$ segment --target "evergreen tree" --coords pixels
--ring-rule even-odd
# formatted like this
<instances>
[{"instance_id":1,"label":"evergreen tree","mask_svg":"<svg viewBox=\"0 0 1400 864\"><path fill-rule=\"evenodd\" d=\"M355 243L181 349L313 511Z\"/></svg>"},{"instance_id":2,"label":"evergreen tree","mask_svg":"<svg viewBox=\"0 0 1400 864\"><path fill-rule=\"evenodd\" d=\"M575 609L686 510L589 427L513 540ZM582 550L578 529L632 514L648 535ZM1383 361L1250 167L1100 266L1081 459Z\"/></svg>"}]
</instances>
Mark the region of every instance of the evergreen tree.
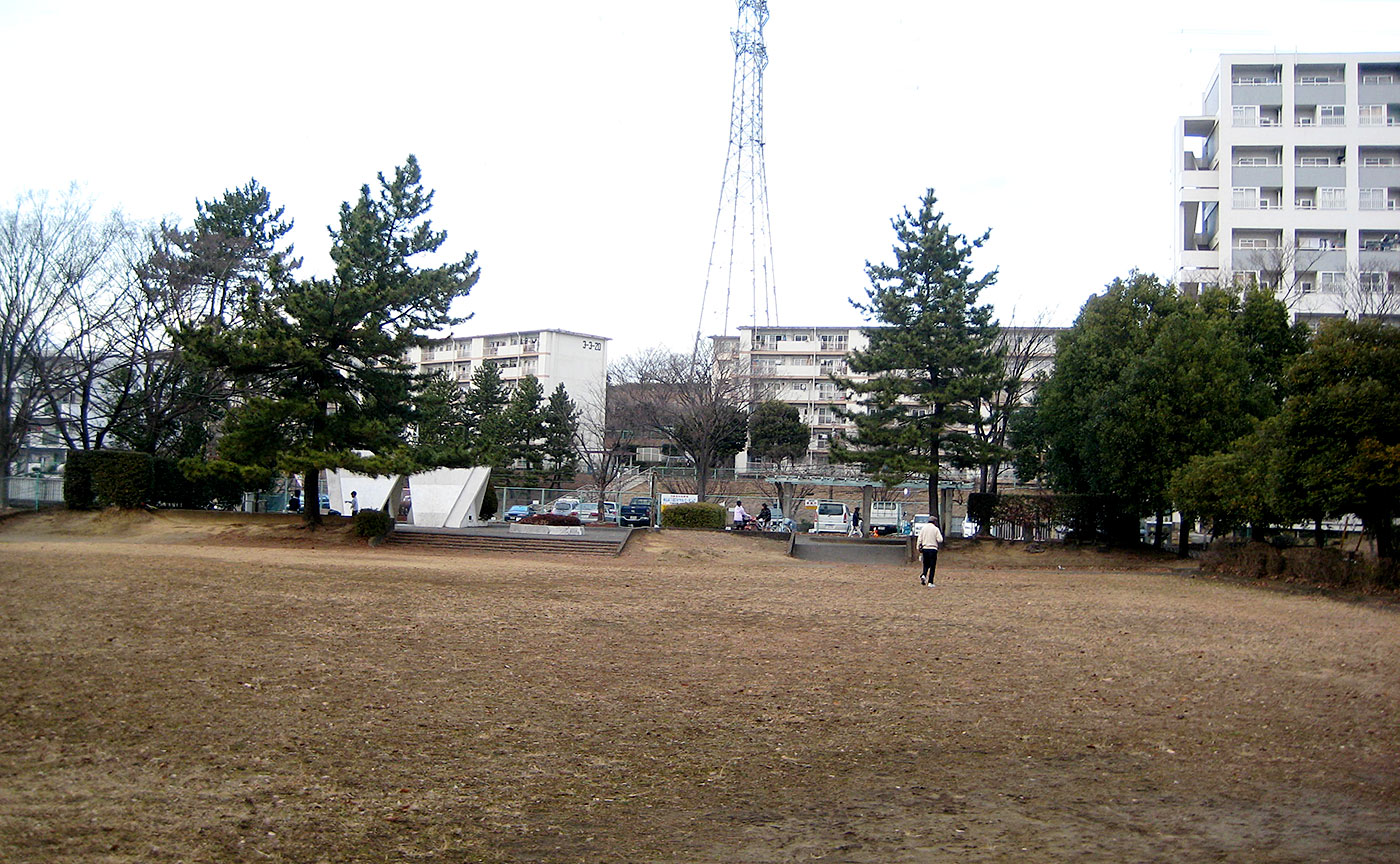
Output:
<instances>
[{"instance_id":1,"label":"evergreen tree","mask_svg":"<svg viewBox=\"0 0 1400 864\"><path fill-rule=\"evenodd\" d=\"M513 438L506 412L510 397L496 364L488 359L473 371L470 389L464 394L463 407L467 422L472 431L470 450L473 464L504 468L510 463Z\"/></svg>"},{"instance_id":2,"label":"evergreen tree","mask_svg":"<svg viewBox=\"0 0 1400 864\"><path fill-rule=\"evenodd\" d=\"M415 400L416 405L415 426L416 431L417 461L423 464L462 467L468 467L471 429L465 408L465 395L462 389L449 375L439 371L426 375L421 381Z\"/></svg>"},{"instance_id":3,"label":"evergreen tree","mask_svg":"<svg viewBox=\"0 0 1400 864\"><path fill-rule=\"evenodd\" d=\"M473 252L456 262L422 268L416 258L440 251L447 234L433 231L428 218L434 193L423 188L418 162L412 155L390 180L379 174L377 194L364 185L357 200L341 206L338 228L331 230L334 273L329 279L298 280L274 268L267 288L242 297L242 313L236 324L222 328L208 321L181 329L177 340L190 354L234 379L256 388L246 402L233 408L229 425L237 432L220 443L220 452L230 461L247 465L274 461L280 470L304 474L318 488L320 469L344 467L389 474L387 462L366 463L351 451L369 450L380 456L404 451L406 429L412 418L412 375L405 359L408 348L428 342L424 333L458 323L449 310L453 300L466 295L479 277ZM319 522L318 507L307 507L308 521ZM308 488L309 502L319 491Z\"/></svg>"},{"instance_id":4,"label":"evergreen tree","mask_svg":"<svg viewBox=\"0 0 1400 864\"><path fill-rule=\"evenodd\" d=\"M543 464L542 440L544 436L543 389L538 379L533 375L527 375L518 381L505 412L509 434L508 454L511 461L523 461L529 471L538 472Z\"/></svg>"},{"instance_id":5,"label":"evergreen tree","mask_svg":"<svg viewBox=\"0 0 1400 864\"><path fill-rule=\"evenodd\" d=\"M543 413L543 435L542 452L549 467L551 480L554 486L573 478L577 472L580 460L578 451L579 429L579 411L560 382L552 392Z\"/></svg>"},{"instance_id":6,"label":"evergreen tree","mask_svg":"<svg viewBox=\"0 0 1400 864\"><path fill-rule=\"evenodd\" d=\"M788 460L798 460L807 454L811 435L810 427L802 421L797 407L780 401L771 400L759 403L749 418L749 452L759 459L779 463Z\"/></svg>"},{"instance_id":7,"label":"evergreen tree","mask_svg":"<svg viewBox=\"0 0 1400 864\"><path fill-rule=\"evenodd\" d=\"M1210 478L1219 476L1221 461L1202 466L1203 474L1175 487L1183 494L1176 501L1171 478L1194 458L1220 451L1278 410L1278 382L1281 369L1301 344L1280 303L1267 292L1250 291L1242 298L1221 290L1207 290L1196 298L1185 297L1152 275L1134 272L1086 303L1073 327L1060 337L1053 374L1039 389L1037 408L1022 416L1017 441L1043 443L1046 475L1056 491L1080 496L1075 529L1087 534L1101 534L1117 542L1136 542L1138 519L1193 502L1223 500L1207 489ZM1242 509L1232 503L1231 515Z\"/></svg>"},{"instance_id":8,"label":"evergreen tree","mask_svg":"<svg viewBox=\"0 0 1400 864\"><path fill-rule=\"evenodd\" d=\"M949 229L931 188L922 198L917 216L907 209L892 221L896 236L894 265L865 265L871 283L865 303L852 303L875 326L865 329L870 347L851 352L850 368L870 376L865 382L836 377L837 384L856 393L863 411L842 412L856 426L852 439L832 442L832 461L861 463L866 471L890 486L920 475L927 478L929 510L936 513L938 476L945 453L954 464L968 465L975 459L976 443L966 430L994 386L1001 364L995 345L998 329L990 305L976 305L981 291L995 282L995 270L974 279L971 255L989 238L989 231L970 241Z\"/></svg>"}]
</instances>

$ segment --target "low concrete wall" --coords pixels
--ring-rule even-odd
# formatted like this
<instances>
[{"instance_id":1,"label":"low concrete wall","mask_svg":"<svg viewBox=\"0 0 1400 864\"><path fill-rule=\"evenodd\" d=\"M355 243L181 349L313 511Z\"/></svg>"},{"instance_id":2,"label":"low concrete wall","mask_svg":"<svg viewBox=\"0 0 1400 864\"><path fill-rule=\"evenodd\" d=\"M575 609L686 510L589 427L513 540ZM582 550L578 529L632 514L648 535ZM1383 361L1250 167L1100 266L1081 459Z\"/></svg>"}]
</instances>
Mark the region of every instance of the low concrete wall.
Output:
<instances>
[{"instance_id":1,"label":"low concrete wall","mask_svg":"<svg viewBox=\"0 0 1400 864\"><path fill-rule=\"evenodd\" d=\"M860 539L804 534L793 534L789 554L794 558L817 561L898 566L911 564L911 544L908 538L888 539Z\"/></svg>"}]
</instances>

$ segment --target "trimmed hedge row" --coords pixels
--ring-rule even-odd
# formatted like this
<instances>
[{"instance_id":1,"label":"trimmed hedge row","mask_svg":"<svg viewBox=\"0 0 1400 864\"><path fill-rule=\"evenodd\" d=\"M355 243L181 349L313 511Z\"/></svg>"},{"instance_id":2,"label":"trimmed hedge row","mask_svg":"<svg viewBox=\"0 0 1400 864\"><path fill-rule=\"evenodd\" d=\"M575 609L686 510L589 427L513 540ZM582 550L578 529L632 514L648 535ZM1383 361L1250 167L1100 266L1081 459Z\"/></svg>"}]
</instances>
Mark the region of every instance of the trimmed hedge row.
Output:
<instances>
[{"instance_id":1,"label":"trimmed hedge row","mask_svg":"<svg viewBox=\"0 0 1400 864\"><path fill-rule=\"evenodd\" d=\"M677 528L691 528L724 529L726 511L723 506L717 504L696 502L670 505L663 509L661 521L662 527Z\"/></svg>"},{"instance_id":2,"label":"trimmed hedge row","mask_svg":"<svg viewBox=\"0 0 1400 864\"><path fill-rule=\"evenodd\" d=\"M64 470L64 504L71 509L84 510L113 506L128 509L138 508L149 501L154 487L155 461L151 455L129 451L79 451L70 450L67 454Z\"/></svg>"},{"instance_id":3,"label":"trimmed hedge row","mask_svg":"<svg viewBox=\"0 0 1400 864\"><path fill-rule=\"evenodd\" d=\"M191 481L175 460L132 451L104 450L90 451L68 450L64 470L64 503L71 510L89 510L113 506L132 509L148 505L172 508L203 509L215 503L231 508L241 503L244 490L241 483L231 478L213 476Z\"/></svg>"}]
</instances>

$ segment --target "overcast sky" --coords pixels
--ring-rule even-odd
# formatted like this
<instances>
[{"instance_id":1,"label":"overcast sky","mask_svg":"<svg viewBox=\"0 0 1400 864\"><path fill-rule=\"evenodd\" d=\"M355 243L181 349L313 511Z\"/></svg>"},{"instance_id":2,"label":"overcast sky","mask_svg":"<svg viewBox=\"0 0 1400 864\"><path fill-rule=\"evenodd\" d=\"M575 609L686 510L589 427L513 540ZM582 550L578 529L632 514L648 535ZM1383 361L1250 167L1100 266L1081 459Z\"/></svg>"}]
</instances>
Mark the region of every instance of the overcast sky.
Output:
<instances>
[{"instance_id":1,"label":"overcast sky","mask_svg":"<svg viewBox=\"0 0 1400 864\"><path fill-rule=\"evenodd\" d=\"M736 7L733 0L571 0L420 2L59 2L0 0L0 68L6 129L0 136L0 195L79 184L87 195L136 219L191 221L195 204L256 177L288 211L306 276L327 272L328 227L342 202L413 152L436 194L433 224L447 231L450 257L477 250L482 279L460 311L474 314L462 334L556 327L613 338L611 357L656 345L688 350L698 316L727 145ZM1174 118L1197 112L1220 52L1400 50L1400 3L1387 0L1183 3L953 3L904 0L770 0L764 96L766 159L781 324L860 324L848 298L865 296L864 263L891 260L891 218L933 186L955 231L992 234L974 262L1000 275L987 295L1003 323L1070 323L1087 297L1134 267L1170 277Z\"/></svg>"}]
</instances>

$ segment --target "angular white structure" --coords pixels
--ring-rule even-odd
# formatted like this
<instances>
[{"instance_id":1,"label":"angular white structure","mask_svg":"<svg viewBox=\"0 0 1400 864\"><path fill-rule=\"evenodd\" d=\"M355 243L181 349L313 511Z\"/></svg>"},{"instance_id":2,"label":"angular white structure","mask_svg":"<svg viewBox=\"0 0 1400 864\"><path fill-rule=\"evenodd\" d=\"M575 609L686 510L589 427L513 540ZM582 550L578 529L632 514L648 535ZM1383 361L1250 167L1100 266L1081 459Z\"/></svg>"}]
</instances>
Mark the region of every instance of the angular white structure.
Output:
<instances>
[{"instance_id":1,"label":"angular white structure","mask_svg":"<svg viewBox=\"0 0 1400 864\"><path fill-rule=\"evenodd\" d=\"M355 491L359 509L383 510L392 514L397 514L399 495L403 487L403 479L401 475L382 477L359 474L342 469L324 471L325 489L330 509L336 510L347 516L351 514L350 495Z\"/></svg>"},{"instance_id":2,"label":"angular white structure","mask_svg":"<svg viewBox=\"0 0 1400 864\"><path fill-rule=\"evenodd\" d=\"M457 528L479 523L481 508L491 471L489 467L479 466L468 469L453 469L445 468L412 475L408 480L412 495L409 523L416 526Z\"/></svg>"},{"instance_id":3,"label":"angular white structure","mask_svg":"<svg viewBox=\"0 0 1400 864\"><path fill-rule=\"evenodd\" d=\"M1374 317L1400 324L1400 52L1349 54L1223 54L1198 115L1180 118L1176 126L1175 280L1187 290L1213 284L1244 286L1252 281L1272 286L1298 319L1313 323L1332 316Z\"/></svg>"}]
</instances>

